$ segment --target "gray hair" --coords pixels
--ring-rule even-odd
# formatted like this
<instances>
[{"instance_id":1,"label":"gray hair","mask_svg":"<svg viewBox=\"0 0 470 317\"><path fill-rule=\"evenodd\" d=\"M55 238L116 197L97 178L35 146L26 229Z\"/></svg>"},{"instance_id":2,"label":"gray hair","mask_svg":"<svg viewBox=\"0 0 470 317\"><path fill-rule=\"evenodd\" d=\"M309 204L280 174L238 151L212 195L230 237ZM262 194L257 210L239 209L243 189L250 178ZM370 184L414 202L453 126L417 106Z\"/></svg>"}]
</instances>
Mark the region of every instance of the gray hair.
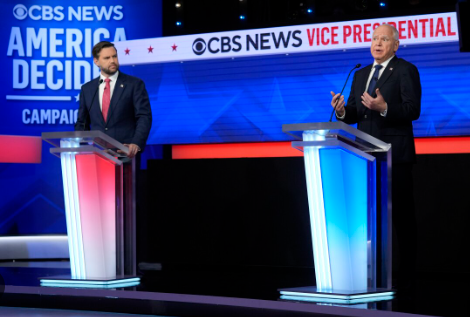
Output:
<instances>
[{"instance_id":1,"label":"gray hair","mask_svg":"<svg viewBox=\"0 0 470 317\"><path fill-rule=\"evenodd\" d=\"M387 26L392 29L394 39L396 40L394 41L399 41L399 34L398 30L392 25L390 24L381 24Z\"/></svg>"}]
</instances>

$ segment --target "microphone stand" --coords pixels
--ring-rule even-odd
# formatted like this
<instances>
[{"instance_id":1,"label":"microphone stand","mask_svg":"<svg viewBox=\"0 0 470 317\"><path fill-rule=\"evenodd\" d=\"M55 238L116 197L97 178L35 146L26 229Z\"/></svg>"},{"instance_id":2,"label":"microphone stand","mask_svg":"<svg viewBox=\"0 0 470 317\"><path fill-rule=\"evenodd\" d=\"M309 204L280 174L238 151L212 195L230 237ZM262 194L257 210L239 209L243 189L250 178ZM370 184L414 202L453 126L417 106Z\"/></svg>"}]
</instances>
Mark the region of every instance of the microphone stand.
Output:
<instances>
[{"instance_id":1,"label":"microphone stand","mask_svg":"<svg viewBox=\"0 0 470 317\"><path fill-rule=\"evenodd\" d=\"M335 113L337 105L339 101L340 97L342 94L344 90L350 76L353 70L357 69L357 68L361 67L361 64L357 64L349 73L342 89L340 93L340 95L337 99L333 110L330 116L329 122L332 122L332 118L334 113Z\"/></svg>"}]
</instances>

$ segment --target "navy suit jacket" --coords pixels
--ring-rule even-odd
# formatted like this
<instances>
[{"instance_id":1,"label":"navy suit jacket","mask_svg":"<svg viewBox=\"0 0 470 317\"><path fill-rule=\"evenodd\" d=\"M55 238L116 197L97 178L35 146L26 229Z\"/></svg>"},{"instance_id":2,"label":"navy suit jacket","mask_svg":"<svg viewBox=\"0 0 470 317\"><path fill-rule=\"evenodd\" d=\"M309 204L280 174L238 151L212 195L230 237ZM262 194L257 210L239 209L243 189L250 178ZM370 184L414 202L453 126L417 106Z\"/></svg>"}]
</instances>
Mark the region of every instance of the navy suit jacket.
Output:
<instances>
[{"instance_id":1,"label":"navy suit jacket","mask_svg":"<svg viewBox=\"0 0 470 317\"><path fill-rule=\"evenodd\" d=\"M365 90L372 67L371 64L355 73L349 97L345 108L346 112L345 118L341 121L350 124L358 123L358 129L371 135L387 143L392 144L392 163L412 163L416 161L416 157L412 121L419 118L421 109L421 87L419 73L416 67L412 64L402 59L395 56L389 63L379 79L376 86L380 91L387 103L388 108L386 117L381 116L379 112L370 110L362 104L361 97ZM376 97L375 91L371 97Z\"/></svg>"},{"instance_id":2,"label":"navy suit jacket","mask_svg":"<svg viewBox=\"0 0 470 317\"><path fill-rule=\"evenodd\" d=\"M100 108L99 99L99 90L98 88L100 77L96 78L82 86L80 96L80 103L77 121L75 125L75 130L99 130L122 143L130 144L132 143L138 145L143 151L151 128L152 120L151 109L148 94L142 80L138 78L119 72L112 96L106 122L105 122Z\"/></svg>"}]
</instances>

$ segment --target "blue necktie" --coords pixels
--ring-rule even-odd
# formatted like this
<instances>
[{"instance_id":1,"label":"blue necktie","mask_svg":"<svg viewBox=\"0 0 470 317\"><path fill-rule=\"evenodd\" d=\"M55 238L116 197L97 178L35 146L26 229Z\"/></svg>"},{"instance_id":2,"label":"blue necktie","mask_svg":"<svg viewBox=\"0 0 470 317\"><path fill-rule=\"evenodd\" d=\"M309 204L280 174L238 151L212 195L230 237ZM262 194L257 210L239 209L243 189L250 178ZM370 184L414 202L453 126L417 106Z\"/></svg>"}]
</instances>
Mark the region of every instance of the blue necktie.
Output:
<instances>
[{"instance_id":1,"label":"blue necktie","mask_svg":"<svg viewBox=\"0 0 470 317\"><path fill-rule=\"evenodd\" d=\"M375 91L377 80L378 82L379 74L380 69L384 66L380 65L376 65L375 67L375 71L370 81L369 85L368 90L367 89L368 94L372 96L374 91Z\"/></svg>"}]
</instances>

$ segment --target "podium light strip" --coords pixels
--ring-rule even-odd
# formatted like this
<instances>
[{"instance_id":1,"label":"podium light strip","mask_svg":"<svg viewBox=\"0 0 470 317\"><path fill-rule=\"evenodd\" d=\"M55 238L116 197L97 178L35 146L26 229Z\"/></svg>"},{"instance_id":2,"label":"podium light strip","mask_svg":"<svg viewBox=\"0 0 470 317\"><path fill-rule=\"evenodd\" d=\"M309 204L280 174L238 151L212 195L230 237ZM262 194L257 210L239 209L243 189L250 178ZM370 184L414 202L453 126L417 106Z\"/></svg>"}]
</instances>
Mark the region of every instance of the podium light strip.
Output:
<instances>
[{"instance_id":1,"label":"podium light strip","mask_svg":"<svg viewBox=\"0 0 470 317\"><path fill-rule=\"evenodd\" d=\"M76 170L75 153L61 153L61 157L63 181L65 202L66 218L69 248L71 268L71 273L73 278L85 278L85 264L81 231L80 212L78 188L76 174ZM75 147L77 142L73 141L69 141L61 140L61 147Z\"/></svg>"},{"instance_id":2,"label":"podium light strip","mask_svg":"<svg viewBox=\"0 0 470 317\"><path fill-rule=\"evenodd\" d=\"M76 154L71 154L71 166L72 170L71 177L72 191L74 195L74 201L73 199L74 206L72 215L75 219L75 228L76 234L75 236L76 240L71 243L75 243L75 247L78 252L78 270L74 276L72 273L72 277L79 278L86 278L86 273L85 254L84 250L82 228L81 221L80 198L78 190L77 174L76 161ZM75 146L78 144L74 144Z\"/></svg>"},{"instance_id":3,"label":"podium light strip","mask_svg":"<svg viewBox=\"0 0 470 317\"><path fill-rule=\"evenodd\" d=\"M319 153L319 147L304 147L304 158L306 173L308 201L309 202L312 242L315 262L314 260L317 287L320 290L332 289L332 281L326 229L326 223L324 206ZM306 131L303 135L304 141L315 141L323 137L314 133Z\"/></svg>"},{"instance_id":4,"label":"podium light strip","mask_svg":"<svg viewBox=\"0 0 470 317\"><path fill-rule=\"evenodd\" d=\"M395 295L393 291L376 292L367 293L351 294L328 293L313 293L289 291L281 291L280 294L283 295L298 296L315 298L319 298L342 299L357 299L374 298L382 296L391 296Z\"/></svg>"},{"instance_id":5,"label":"podium light strip","mask_svg":"<svg viewBox=\"0 0 470 317\"><path fill-rule=\"evenodd\" d=\"M66 280L44 279L40 279L41 286L52 287L61 287L68 288L66 287L75 288L102 288L106 289L113 288L120 288L136 286L140 284L140 278L136 277L131 278L107 281L87 280Z\"/></svg>"},{"instance_id":6,"label":"podium light strip","mask_svg":"<svg viewBox=\"0 0 470 317\"><path fill-rule=\"evenodd\" d=\"M322 297L311 297L299 295L281 295L279 299L286 300L290 300L301 301L321 303L336 304L359 304L373 302L390 300L394 299L394 295L383 295L369 298L349 299L328 298Z\"/></svg>"},{"instance_id":7,"label":"podium light strip","mask_svg":"<svg viewBox=\"0 0 470 317\"><path fill-rule=\"evenodd\" d=\"M72 234L71 213L71 209L70 202L73 198L70 193L70 189L69 180L68 174L70 158L67 158L71 154L65 153L61 153L62 176L63 180L64 198L65 209L66 219L66 223L68 239L68 244L70 261L71 271L74 272L76 271L75 262L76 256L74 255L75 251L74 246L72 243Z\"/></svg>"}]
</instances>

